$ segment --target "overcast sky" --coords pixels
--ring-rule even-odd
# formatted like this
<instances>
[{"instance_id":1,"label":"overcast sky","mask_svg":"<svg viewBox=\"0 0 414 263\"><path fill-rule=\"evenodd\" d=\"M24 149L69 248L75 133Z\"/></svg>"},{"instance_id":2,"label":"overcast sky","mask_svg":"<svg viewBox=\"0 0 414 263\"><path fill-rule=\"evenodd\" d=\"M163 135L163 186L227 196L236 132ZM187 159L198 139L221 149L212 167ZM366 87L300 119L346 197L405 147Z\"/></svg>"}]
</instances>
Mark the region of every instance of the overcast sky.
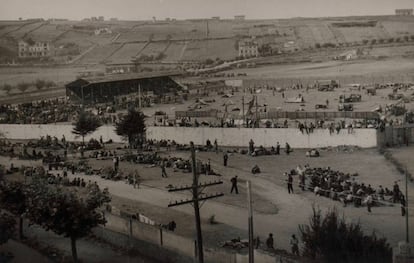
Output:
<instances>
[{"instance_id":1,"label":"overcast sky","mask_svg":"<svg viewBox=\"0 0 414 263\"><path fill-rule=\"evenodd\" d=\"M180 19L189 18L207 18L213 16L230 17L240 14L245 14L247 19L268 18L313 17L362 15L382 15L393 14L395 8L414 8L414 0L0 0L0 20L16 19L20 17L25 18L65 18L77 20L92 16L105 16L105 19L115 17L120 19L137 20L151 19L154 15L157 19L163 19L167 17Z\"/></svg>"}]
</instances>

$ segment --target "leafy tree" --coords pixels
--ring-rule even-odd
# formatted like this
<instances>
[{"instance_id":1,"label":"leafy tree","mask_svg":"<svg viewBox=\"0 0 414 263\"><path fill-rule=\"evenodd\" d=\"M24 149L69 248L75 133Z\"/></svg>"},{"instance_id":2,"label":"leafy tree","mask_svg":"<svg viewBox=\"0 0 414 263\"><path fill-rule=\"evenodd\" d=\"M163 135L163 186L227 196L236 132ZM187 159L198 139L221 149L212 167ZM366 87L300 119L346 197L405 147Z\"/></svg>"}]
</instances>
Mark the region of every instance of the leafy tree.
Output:
<instances>
[{"instance_id":1,"label":"leafy tree","mask_svg":"<svg viewBox=\"0 0 414 263\"><path fill-rule=\"evenodd\" d=\"M9 84L4 84L3 86L3 90L7 91L6 92L6 94L9 94L12 89L12 86Z\"/></svg>"},{"instance_id":2,"label":"leafy tree","mask_svg":"<svg viewBox=\"0 0 414 263\"><path fill-rule=\"evenodd\" d=\"M132 108L133 109L129 109L128 114L123 117L116 125L116 129L115 130L117 134L124 137L128 139L128 142L131 148L133 148L132 146L137 144L142 145L146 129L145 122L145 117L143 113Z\"/></svg>"},{"instance_id":3,"label":"leafy tree","mask_svg":"<svg viewBox=\"0 0 414 263\"><path fill-rule=\"evenodd\" d=\"M82 136L82 141L83 145L85 145L84 141L84 137L89 134L92 133L98 129L101 125L100 121L95 117L91 114L85 113L87 112L82 111L79 116L78 120L73 124L74 126L72 132L73 133L77 135Z\"/></svg>"},{"instance_id":4,"label":"leafy tree","mask_svg":"<svg viewBox=\"0 0 414 263\"><path fill-rule=\"evenodd\" d=\"M46 82L43 80L37 79L35 83L35 86L37 90L40 90L44 88L45 86L46 88Z\"/></svg>"},{"instance_id":5,"label":"leafy tree","mask_svg":"<svg viewBox=\"0 0 414 263\"><path fill-rule=\"evenodd\" d=\"M300 225L299 228L304 245L303 255L318 260L318 262L379 262L391 262L392 252L386 238L377 238L375 232L369 236L364 234L360 224L347 224L344 218L340 219L335 209L330 211L323 217L320 210L313 208L313 215L311 216L309 225Z\"/></svg>"},{"instance_id":6,"label":"leafy tree","mask_svg":"<svg viewBox=\"0 0 414 263\"><path fill-rule=\"evenodd\" d=\"M25 187L22 182L13 181L9 182L4 181L0 183L0 207L14 214L19 217L19 238L22 239L23 237L23 215L26 211L26 198Z\"/></svg>"},{"instance_id":7,"label":"leafy tree","mask_svg":"<svg viewBox=\"0 0 414 263\"><path fill-rule=\"evenodd\" d=\"M23 93L30 87L30 84L25 82L22 82L17 84L17 88Z\"/></svg>"},{"instance_id":8,"label":"leafy tree","mask_svg":"<svg viewBox=\"0 0 414 263\"><path fill-rule=\"evenodd\" d=\"M315 46L315 48L319 48L317 49L321 48L321 44L320 43L316 43Z\"/></svg>"},{"instance_id":9,"label":"leafy tree","mask_svg":"<svg viewBox=\"0 0 414 263\"><path fill-rule=\"evenodd\" d=\"M368 44L369 40L365 39L362 41L364 45Z\"/></svg>"},{"instance_id":10,"label":"leafy tree","mask_svg":"<svg viewBox=\"0 0 414 263\"><path fill-rule=\"evenodd\" d=\"M372 39L371 42L372 45L374 45L378 42L377 41L376 39Z\"/></svg>"},{"instance_id":11,"label":"leafy tree","mask_svg":"<svg viewBox=\"0 0 414 263\"><path fill-rule=\"evenodd\" d=\"M28 211L27 216L32 222L41 226L46 230L50 230L59 235L70 238L72 251L73 261L78 262L78 258L76 244L77 240L90 234L92 229L100 224L105 224L106 222L104 215L99 209L101 206L110 201L109 193L107 189L100 191L98 187L92 187L85 198L81 198L72 192L66 192L61 188L49 185L44 181L40 180L33 183L30 187L30 197L28 200Z\"/></svg>"},{"instance_id":12,"label":"leafy tree","mask_svg":"<svg viewBox=\"0 0 414 263\"><path fill-rule=\"evenodd\" d=\"M2 212L1 214L0 212L0 245L6 243L12 236L15 230L15 221L13 217L13 216L10 215Z\"/></svg>"}]
</instances>

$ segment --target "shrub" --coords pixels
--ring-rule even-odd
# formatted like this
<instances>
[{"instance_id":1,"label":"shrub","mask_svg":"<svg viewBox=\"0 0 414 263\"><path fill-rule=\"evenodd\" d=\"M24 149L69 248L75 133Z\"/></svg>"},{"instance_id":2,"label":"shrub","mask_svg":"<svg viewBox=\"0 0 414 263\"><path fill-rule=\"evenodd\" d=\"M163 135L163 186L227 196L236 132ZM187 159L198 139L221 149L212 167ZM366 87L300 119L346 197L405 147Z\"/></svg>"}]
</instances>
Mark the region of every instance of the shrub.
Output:
<instances>
[{"instance_id":1,"label":"shrub","mask_svg":"<svg viewBox=\"0 0 414 263\"><path fill-rule=\"evenodd\" d=\"M313 208L313 214L310 218L310 225L300 225L299 228L301 234L301 238L305 245L303 252L304 256L316 259L321 262L391 262L392 256L392 250L387 242L386 238L378 238L374 232L369 236L364 234L359 223L355 223L347 224L344 218L340 219L335 209L328 211L326 215L322 216L320 210Z\"/></svg>"}]
</instances>

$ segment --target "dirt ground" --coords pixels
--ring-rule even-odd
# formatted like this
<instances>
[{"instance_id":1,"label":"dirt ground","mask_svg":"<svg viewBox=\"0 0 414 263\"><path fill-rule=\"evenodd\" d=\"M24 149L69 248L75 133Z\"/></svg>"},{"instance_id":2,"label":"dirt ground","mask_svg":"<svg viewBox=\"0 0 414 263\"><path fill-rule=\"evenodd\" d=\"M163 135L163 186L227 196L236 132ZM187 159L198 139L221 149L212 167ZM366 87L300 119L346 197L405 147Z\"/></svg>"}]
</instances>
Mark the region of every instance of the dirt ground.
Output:
<instances>
[{"instance_id":1,"label":"dirt ground","mask_svg":"<svg viewBox=\"0 0 414 263\"><path fill-rule=\"evenodd\" d=\"M349 173L358 173L357 181L370 184L375 188L380 185L391 188L394 182L398 180L401 190L405 191L403 177L392 164L388 161L375 149L353 150L348 152L332 150L321 150L321 158L306 158L304 150L295 149L290 155L250 157L236 153L230 154L228 167L224 167L222 161L222 153L206 152L198 152L196 158L205 162L209 159L214 170L220 173L221 177L200 175L200 182L206 182L220 179L225 183L206 189L210 193L223 192L226 196L204 202L201 211L205 242L209 246L216 246L218 242L237 237L247 238L246 180L252 181L255 235L259 235L263 241L271 231L275 236L276 248L289 249L289 238L292 233L298 234L298 224L307 224L313 205L325 211L334 207L350 221L360 222L367 233L374 231L380 236L385 236L393 247L405 237L405 219L401 217L399 205L375 207L370 215L365 208L343 207L341 203L322 197L316 196L311 192L302 192L298 186L298 179L294 178L294 194L288 194L285 179L283 173L302 165L308 164L312 167L327 167ZM174 219L177 223L176 233L190 238L194 236L194 226L193 209L190 205L167 208L168 203L178 200L183 200L190 197L189 193L168 192L166 186L171 185L177 186L191 184L192 175L187 173L173 172L171 168L167 168L168 178L161 178L161 171L159 167L149 167L121 162L120 169L126 173L130 170L137 169L144 180L139 190L123 181L112 181L93 176L78 174L68 176L72 177L78 176L87 180L95 181L102 187L108 187L113 197L112 205L129 212L139 212L164 225ZM236 174L239 178L239 195L230 194L230 178ZM2 157L0 163L8 165L12 162L16 165L34 165L39 163L12 160ZM89 163L96 168L111 166L113 161L90 160ZM189 152L168 152L162 151L162 155L189 157ZM402 156L409 156L407 151L412 152L414 147L395 150L397 155L401 152ZM263 172L257 175L252 175L250 170L256 163ZM208 220L213 214L218 224L211 225ZM414 183L409 183L409 193L414 191ZM414 213L410 213L410 225L414 226L412 222ZM410 236L414 239L414 234L411 227ZM414 208L413 204L409 203L410 211Z\"/></svg>"}]
</instances>

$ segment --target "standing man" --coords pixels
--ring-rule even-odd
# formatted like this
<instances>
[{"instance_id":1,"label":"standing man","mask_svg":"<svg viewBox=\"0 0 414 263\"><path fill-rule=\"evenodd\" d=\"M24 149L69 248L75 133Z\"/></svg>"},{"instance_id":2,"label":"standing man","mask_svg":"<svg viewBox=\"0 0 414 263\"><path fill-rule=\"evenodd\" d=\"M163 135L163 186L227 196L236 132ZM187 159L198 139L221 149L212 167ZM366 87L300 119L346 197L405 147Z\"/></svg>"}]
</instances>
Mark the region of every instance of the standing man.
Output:
<instances>
[{"instance_id":1,"label":"standing man","mask_svg":"<svg viewBox=\"0 0 414 263\"><path fill-rule=\"evenodd\" d=\"M287 184L288 188L288 192L289 194L292 193L293 195L293 178L291 174L288 174L288 186Z\"/></svg>"},{"instance_id":2,"label":"standing man","mask_svg":"<svg viewBox=\"0 0 414 263\"><path fill-rule=\"evenodd\" d=\"M299 250L298 246L299 242L295 235L293 234L290 241L292 253L293 254L297 256L299 256Z\"/></svg>"},{"instance_id":3,"label":"standing man","mask_svg":"<svg viewBox=\"0 0 414 263\"><path fill-rule=\"evenodd\" d=\"M137 170L135 170L134 175L134 188L140 189L139 188L139 186L141 182L141 178Z\"/></svg>"},{"instance_id":4,"label":"standing man","mask_svg":"<svg viewBox=\"0 0 414 263\"><path fill-rule=\"evenodd\" d=\"M254 141L251 139L249 142L249 155L252 155L254 151Z\"/></svg>"},{"instance_id":5,"label":"standing man","mask_svg":"<svg viewBox=\"0 0 414 263\"><path fill-rule=\"evenodd\" d=\"M291 149L290 145L286 142L285 149L287 155L289 155L291 151Z\"/></svg>"},{"instance_id":6,"label":"standing man","mask_svg":"<svg viewBox=\"0 0 414 263\"><path fill-rule=\"evenodd\" d=\"M229 193L233 193L234 190L236 194L239 194L238 190L237 181L238 176L234 176L236 177L231 178L232 187L231 188L231 192Z\"/></svg>"},{"instance_id":7,"label":"standing man","mask_svg":"<svg viewBox=\"0 0 414 263\"><path fill-rule=\"evenodd\" d=\"M269 235L266 241L266 245L268 249L274 249L274 243L273 234L271 233L269 233Z\"/></svg>"},{"instance_id":8,"label":"standing man","mask_svg":"<svg viewBox=\"0 0 414 263\"><path fill-rule=\"evenodd\" d=\"M165 178L163 177L167 178L167 175L165 165L165 161L164 159L161 163L162 177Z\"/></svg>"},{"instance_id":9,"label":"standing man","mask_svg":"<svg viewBox=\"0 0 414 263\"><path fill-rule=\"evenodd\" d=\"M225 152L223 156L223 160L225 168L227 166L228 158L228 154Z\"/></svg>"},{"instance_id":10,"label":"standing man","mask_svg":"<svg viewBox=\"0 0 414 263\"><path fill-rule=\"evenodd\" d=\"M214 146L216 154L218 154L218 146L217 139L215 139L214 144Z\"/></svg>"},{"instance_id":11,"label":"standing man","mask_svg":"<svg viewBox=\"0 0 414 263\"><path fill-rule=\"evenodd\" d=\"M276 149L276 154L275 152L276 155L280 155L280 146L279 142L277 142Z\"/></svg>"}]
</instances>

